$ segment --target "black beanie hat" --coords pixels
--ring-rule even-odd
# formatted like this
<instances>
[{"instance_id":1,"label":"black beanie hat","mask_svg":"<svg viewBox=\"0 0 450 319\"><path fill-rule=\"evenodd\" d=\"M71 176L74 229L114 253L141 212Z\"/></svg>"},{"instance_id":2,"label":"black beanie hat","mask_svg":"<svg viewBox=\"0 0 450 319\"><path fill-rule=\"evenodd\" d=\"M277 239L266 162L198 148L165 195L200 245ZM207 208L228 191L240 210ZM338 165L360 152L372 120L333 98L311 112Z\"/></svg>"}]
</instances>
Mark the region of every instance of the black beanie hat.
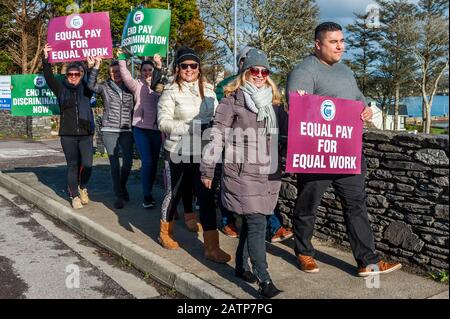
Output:
<instances>
[{"instance_id":1,"label":"black beanie hat","mask_svg":"<svg viewBox=\"0 0 450 319\"><path fill-rule=\"evenodd\" d=\"M176 56L176 64L178 65L183 62L188 60L192 60L200 64L200 59L199 57L194 50L193 50L189 48L185 47L178 50Z\"/></svg>"}]
</instances>

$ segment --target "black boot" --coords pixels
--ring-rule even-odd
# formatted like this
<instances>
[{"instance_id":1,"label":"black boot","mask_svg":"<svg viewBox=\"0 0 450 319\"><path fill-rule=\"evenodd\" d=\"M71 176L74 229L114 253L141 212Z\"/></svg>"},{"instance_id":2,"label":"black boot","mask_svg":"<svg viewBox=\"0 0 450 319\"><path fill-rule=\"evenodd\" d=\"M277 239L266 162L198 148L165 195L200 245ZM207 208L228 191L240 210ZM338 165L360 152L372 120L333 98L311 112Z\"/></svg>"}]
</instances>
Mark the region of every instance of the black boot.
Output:
<instances>
[{"instance_id":1,"label":"black boot","mask_svg":"<svg viewBox=\"0 0 450 319\"><path fill-rule=\"evenodd\" d=\"M250 271L235 271L235 275L240 278L244 280L245 282L250 283L255 283L257 280L256 276Z\"/></svg>"},{"instance_id":2,"label":"black boot","mask_svg":"<svg viewBox=\"0 0 450 319\"><path fill-rule=\"evenodd\" d=\"M129 202L130 200L129 194L127 189L126 186L122 186L122 198L125 202Z\"/></svg>"},{"instance_id":3,"label":"black boot","mask_svg":"<svg viewBox=\"0 0 450 319\"><path fill-rule=\"evenodd\" d=\"M259 283L259 287L258 292L262 297L267 298L272 298L276 296L280 293L282 292L282 291L276 288L271 280L270 280L263 282Z\"/></svg>"},{"instance_id":4,"label":"black boot","mask_svg":"<svg viewBox=\"0 0 450 319\"><path fill-rule=\"evenodd\" d=\"M114 208L118 209L122 209L124 206L123 201L121 197L117 197L114 203Z\"/></svg>"}]
</instances>

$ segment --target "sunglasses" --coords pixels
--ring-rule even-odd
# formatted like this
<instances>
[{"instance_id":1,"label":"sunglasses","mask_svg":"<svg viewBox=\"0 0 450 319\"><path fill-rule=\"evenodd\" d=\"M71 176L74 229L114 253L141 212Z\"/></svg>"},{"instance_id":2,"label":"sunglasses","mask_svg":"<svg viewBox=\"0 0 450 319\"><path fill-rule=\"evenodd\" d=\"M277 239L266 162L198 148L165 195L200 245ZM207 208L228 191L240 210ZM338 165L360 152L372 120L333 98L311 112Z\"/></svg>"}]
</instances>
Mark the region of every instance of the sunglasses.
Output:
<instances>
[{"instance_id":1,"label":"sunglasses","mask_svg":"<svg viewBox=\"0 0 450 319\"><path fill-rule=\"evenodd\" d=\"M190 67L192 70L196 70L198 68L198 64L196 63L189 64L185 63L181 63L180 66L180 67L182 70L186 70Z\"/></svg>"},{"instance_id":2,"label":"sunglasses","mask_svg":"<svg viewBox=\"0 0 450 319\"><path fill-rule=\"evenodd\" d=\"M270 72L269 70L265 68L261 69L255 68L256 67L252 67L249 69L252 76L258 76L260 73L262 77L266 77L269 76Z\"/></svg>"},{"instance_id":3,"label":"sunglasses","mask_svg":"<svg viewBox=\"0 0 450 319\"><path fill-rule=\"evenodd\" d=\"M79 72L68 72L67 75L67 77L80 77L81 73Z\"/></svg>"}]
</instances>

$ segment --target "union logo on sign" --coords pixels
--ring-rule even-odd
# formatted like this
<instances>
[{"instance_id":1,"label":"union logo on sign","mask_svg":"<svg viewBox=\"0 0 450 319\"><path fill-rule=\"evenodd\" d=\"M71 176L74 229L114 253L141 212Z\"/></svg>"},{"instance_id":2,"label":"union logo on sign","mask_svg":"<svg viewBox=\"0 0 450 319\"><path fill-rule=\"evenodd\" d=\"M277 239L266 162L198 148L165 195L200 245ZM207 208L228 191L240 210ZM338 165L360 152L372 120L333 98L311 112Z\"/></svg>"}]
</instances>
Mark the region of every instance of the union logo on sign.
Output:
<instances>
[{"instance_id":1,"label":"union logo on sign","mask_svg":"<svg viewBox=\"0 0 450 319\"><path fill-rule=\"evenodd\" d=\"M328 121L332 120L335 116L336 112L336 108L334 103L330 100L326 100L322 102L320 111L323 118L327 121Z\"/></svg>"},{"instance_id":2,"label":"union logo on sign","mask_svg":"<svg viewBox=\"0 0 450 319\"><path fill-rule=\"evenodd\" d=\"M34 85L39 88L41 88L46 85L46 82L44 77L42 76L36 76L34 80Z\"/></svg>"},{"instance_id":3,"label":"union logo on sign","mask_svg":"<svg viewBox=\"0 0 450 319\"><path fill-rule=\"evenodd\" d=\"M83 25L83 20L81 16L79 15L75 15L71 18L70 22L70 26L73 28L78 29L82 27Z\"/></svg>"},{"instance_id":4,"label":"union logo on sign","mask_svg":"<svg viewBox=\"0 0 450 319\"><path fill-rule=\"evenodd\" d=\"M144 18L144 15L142 11L137 11L134 15L133 19L134 23L138 24L142 22Z\"/></svg>"}]
</instances>

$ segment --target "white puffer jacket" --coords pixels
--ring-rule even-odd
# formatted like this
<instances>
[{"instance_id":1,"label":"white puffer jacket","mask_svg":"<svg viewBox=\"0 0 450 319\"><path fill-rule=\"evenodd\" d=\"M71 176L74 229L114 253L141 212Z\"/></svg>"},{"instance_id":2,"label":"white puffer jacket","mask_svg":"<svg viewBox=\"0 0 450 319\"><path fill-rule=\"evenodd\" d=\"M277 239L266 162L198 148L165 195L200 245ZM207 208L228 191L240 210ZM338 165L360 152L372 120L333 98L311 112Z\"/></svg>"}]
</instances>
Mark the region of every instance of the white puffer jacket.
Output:
<instances>
[{"instance_id":1,"label":"white puffer jacket","mask_svg":"<svg viewBox=\"0 0 450 319\"><path fill-rule=\"evenodd\" d=\"M158 103L158 112L157 117L158 127L160 131L166 134L166 139L164 145L165 150L171 152L180 153L184 155L201 155L201 148L196 147L192 147L193 136L193 132L200 133L197 128L193 130L193 121L198 121L203 125L209 124L213 118L215 110L218 104L213 86L207 83L204 84L204 99L202 100L199 92L198 81L189 83L183 82L180 89L177 83L173 83L165 87ZM191 147L187 147L187 141ZM201 138L200 135L195 137Z\"/></svg>"}]
</instances>

